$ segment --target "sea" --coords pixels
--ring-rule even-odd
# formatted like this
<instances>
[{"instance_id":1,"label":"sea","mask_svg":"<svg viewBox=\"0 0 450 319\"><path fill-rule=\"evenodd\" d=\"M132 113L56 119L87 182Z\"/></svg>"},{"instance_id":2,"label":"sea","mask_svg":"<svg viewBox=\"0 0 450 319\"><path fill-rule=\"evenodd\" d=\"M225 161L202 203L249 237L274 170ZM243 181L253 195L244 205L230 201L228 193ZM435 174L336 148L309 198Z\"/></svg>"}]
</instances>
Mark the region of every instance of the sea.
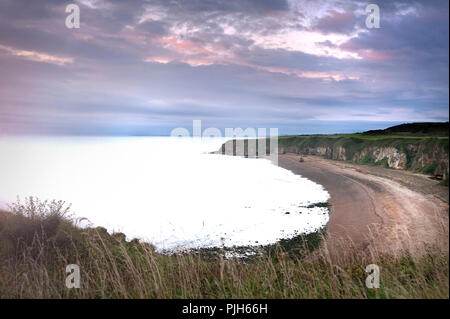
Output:
<instances>
[{"instance_id":1,"label":"sea","mask_svg":"<svg viewBox=\"0 0 450 319\"><path fill-rule=\"evenodd\" d=\"M328 208L313 206L328 201L330 196L323 186L276 165L266 159L210 154L220 148L227 138L148 137L0 137L0 204L4 209L16 201L23 202L31 196L40 200L61 200L68 204L75 219L79 219L82 227L104 226L109 232L123 232L128 239L137 238L151 243L160 251L211 247L260 246L314 232L324 227L329 219Z\"/></svg>"}]
</instances>

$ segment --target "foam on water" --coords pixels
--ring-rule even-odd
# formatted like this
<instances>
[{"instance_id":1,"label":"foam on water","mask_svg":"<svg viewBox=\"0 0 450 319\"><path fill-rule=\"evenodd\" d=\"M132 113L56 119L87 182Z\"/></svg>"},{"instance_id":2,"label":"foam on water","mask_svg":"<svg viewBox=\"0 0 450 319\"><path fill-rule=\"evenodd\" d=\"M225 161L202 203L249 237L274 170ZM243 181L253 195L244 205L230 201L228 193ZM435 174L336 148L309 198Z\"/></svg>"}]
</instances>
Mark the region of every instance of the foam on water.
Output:
<instances>
[{"instance_id":1,"label":"foam on water","mask_svg":"<svg viewBox=\"0 0 450 319\"><path fill-rule=\"evenodd\" d=\"M42 200L47 199L63 200L72 204L72 210L77 217L86 217L95 225L105 226L109 231L123 231L129 238L137 237L150 241L159 249L173 249L177 247L202 247L269 244L283 238L290 238L299 233L308 233L323 227L328 221L328 213L326 208L306 208L309 204L328 201L329 195L322 186L262 159L249 159L204 153L217 150L226 139L189 139L154 137L114 138L21 138L0 138L0 201L13 202L18 197L35 196Z\"/></svg>"}]
</instances>

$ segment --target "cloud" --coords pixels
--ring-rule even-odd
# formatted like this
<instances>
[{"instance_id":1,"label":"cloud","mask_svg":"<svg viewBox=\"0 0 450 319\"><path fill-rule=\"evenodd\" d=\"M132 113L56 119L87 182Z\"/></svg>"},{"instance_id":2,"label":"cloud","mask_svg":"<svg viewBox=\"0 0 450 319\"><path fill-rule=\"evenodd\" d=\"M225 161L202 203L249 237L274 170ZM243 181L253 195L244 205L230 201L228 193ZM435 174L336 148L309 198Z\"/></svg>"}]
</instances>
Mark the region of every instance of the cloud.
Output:
<instances>
[{"instance_id":1,"label":"cloud","mask_svg":"<svg viewBox=\"0 0 450 319\"><path fill-rule=\"evenodd\" d=\"M38 62L52 63L58 65L64 65L69 63L73 63L73 58L67 57L68 58L54 56L41 53L33 51L19 50L14 49L6 46L0 45L0 52L3 51L10 55L20 57L29 60L33 61Z\"/></svg>"},{"instance_id":2,"label":"cloud","mask_svg":"<svg viewBox=\"0 0 450 319\"><path fill-rule=\"evenodd\" d=\"M335 10L330 10L325 17L316 20L312 28L322 33L326 34L333 33L339 33L348 34L354 32L356 22L356 18L353 12L349 11L339 12Z\"/></svg>"},{"instance_id":3,"label":"cloud","mask_svg":"<svg viewBox=\"0 0 450 319\"><path fill-rule=\"evenodd\" d=\"M295 128L295 122L306 121L319 125L317 121L373 121L379 123L414 120L448 119L448 1L381 1L381 29L365 29L365 2L340 0L333 1L193 0L174 1L158 0L80 0L81 29L65 28L65 4L56 0L39 1L4 0L0 5L0 132L38 132L124 134L170 132L170 127L184 125L197 117L218 126L238 126L265 125L290 131Z\"/></svg>"}]
</instances>

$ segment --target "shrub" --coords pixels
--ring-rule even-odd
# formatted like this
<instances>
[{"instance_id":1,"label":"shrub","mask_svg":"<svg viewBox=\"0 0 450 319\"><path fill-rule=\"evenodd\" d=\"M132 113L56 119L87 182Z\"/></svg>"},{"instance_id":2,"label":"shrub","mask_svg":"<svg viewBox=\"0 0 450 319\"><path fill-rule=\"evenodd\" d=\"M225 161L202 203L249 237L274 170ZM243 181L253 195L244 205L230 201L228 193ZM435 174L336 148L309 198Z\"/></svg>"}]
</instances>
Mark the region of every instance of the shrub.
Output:
<instances>
[{"instance_id":1,"label":"shrub","mask_svg":"<svg viewBox=\"0 0 450 319\"><path fill-rule=\"evenodd\" d=\"M60 202L41 202L31 199L25 205L17 204L12 212L0 212L0 237L2 241L0 256L0 298L449 298L449 267L448 253L435 247L426 247L422 254L412 254L407 250L395 255L383 254L373 248L357 249L350 243L345 242L333 243L338 254L332 256L326 241L320 241L320 247L300 254L289 253L306 242L289 242L290 247L283 247L283 243L274 245L268 251L252 259L228 258L224 255L206 256L203 251L189 251L169 255L156 252L153 246L138 240L126 241L123 235L111 235L103 228L79 228L74 221L67 217L67 211ZM364 283L366 265L373 263L378 264L382 272L381 289L367 289ZM67 289L65 285L65 267L69 264L78 264L81 271L81 289ZM13 253L5 251L4 238L13 248ZM67 241L58 241L59 234L67 234ZM320 234L312 234L313 240L320 240ZM16 242L24 243L16 246Z\"/></svg>"}]
</instances>

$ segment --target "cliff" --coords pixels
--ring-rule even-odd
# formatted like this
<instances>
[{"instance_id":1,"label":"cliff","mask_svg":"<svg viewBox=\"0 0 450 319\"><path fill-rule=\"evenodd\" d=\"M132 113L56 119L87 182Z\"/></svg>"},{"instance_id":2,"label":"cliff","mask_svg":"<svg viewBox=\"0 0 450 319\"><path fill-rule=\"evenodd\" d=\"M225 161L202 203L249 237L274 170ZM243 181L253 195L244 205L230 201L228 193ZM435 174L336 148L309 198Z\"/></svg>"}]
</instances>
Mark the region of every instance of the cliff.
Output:
<instances>
[{"instance_id":1,"label":"cliff","mask_svg":"<svg viewBox=\"0 0 450 319\"><path fill-rule=\"evenodd\" d=\"M367 139L363 137L347 136L338 137L318 136L296 136L292 137L279 137L279 153L291 153L315 155L320 155L330 159L348 161L363 164L368 164L379 165L389 168L409 170L421 172L432 175L441 174L445 180L448 178L449 170L449 147L448 138L394 138L390 137L375 139Z\"/></svg>"},{"instance_id":2,"label":"cliff","mask_svg":"<svg viewBox=\"0 0 450 319\"><path fill-rule=\"evenodd\" d=\"M286 136L279 137L278 142L279 154L290 153L309 155L317 155L336 160L348 161L363 164L379 165L388 168L416 171L431 175L442 175L443 179L448 181L449 171L449 139L448 134L449 122L444 123L414 123L398 125L384 130L368 131L363 133L351 134ZM239 154L247 155L248 145L247 140L243 150L236 148L236 142L232 140L226 143L234 143L234 148L230 145L228 149L234 149L234 155ZM225 143L222 147L222 154L225 148Z\"/></svg>"}]
</instances>

